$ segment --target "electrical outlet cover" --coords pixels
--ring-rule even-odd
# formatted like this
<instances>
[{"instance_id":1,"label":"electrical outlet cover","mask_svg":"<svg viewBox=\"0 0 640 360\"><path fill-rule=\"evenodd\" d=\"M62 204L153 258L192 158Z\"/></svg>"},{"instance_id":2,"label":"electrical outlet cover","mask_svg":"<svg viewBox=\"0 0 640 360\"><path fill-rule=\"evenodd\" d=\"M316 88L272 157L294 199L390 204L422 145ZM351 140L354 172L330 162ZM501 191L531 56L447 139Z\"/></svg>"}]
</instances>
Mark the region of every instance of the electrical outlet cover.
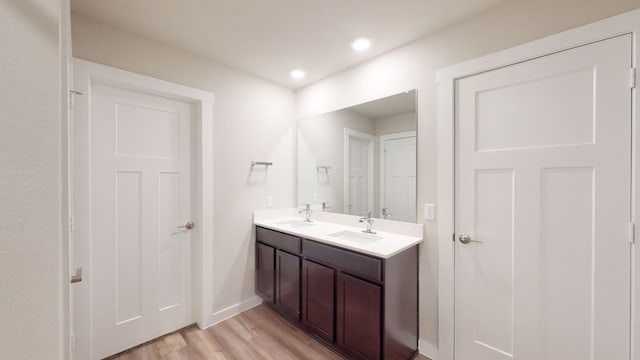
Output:
<instances>
[{"instance_id":1,"label":"electrical outlet cover","mask_svg":"<svg viewBox=\"0 0 640 360\"><path fill-rule=\"evenodd\" d=\"M435 204L425 204L424 209L424 218L427 220L435 220L435 213L436 209L435 208Z\"/></svg>"}]
</instances>

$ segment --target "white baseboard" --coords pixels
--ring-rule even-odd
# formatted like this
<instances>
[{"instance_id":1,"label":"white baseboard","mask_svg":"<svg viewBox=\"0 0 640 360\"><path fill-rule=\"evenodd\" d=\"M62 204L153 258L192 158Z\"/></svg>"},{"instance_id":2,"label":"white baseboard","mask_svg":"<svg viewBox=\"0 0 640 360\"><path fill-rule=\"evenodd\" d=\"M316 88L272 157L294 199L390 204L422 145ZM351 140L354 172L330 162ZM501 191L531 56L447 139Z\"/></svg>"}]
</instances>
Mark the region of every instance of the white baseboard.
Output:
<instances>
[{"instance_id":1,"label":"white baseboard","mask_svg":"<svg viewBox=\"0 0 640 360\"><path fill-rule=\"evenodd\" d=\"M425 341L426 340L419 339L418 346L420 354L421 354L427 357L432 360L437 360L438 358L438 350L437 346L434 345L429 342Z\"/></svg>"},{"instance_id":2,"label":"white baseboard","mask_svg":"<svg viewBox=\"0 0 640 360\"><path fill-rule=\"evenodd\" d=\"M237 304L233 305L221 310L214 313L209 316L205 324L198 323L198 325L201 329L205 329L220 322L230 318L241 313L261 304L262 304L262 300L259 296L254 296L250 298Z\"/></svg>"}]
</instances>

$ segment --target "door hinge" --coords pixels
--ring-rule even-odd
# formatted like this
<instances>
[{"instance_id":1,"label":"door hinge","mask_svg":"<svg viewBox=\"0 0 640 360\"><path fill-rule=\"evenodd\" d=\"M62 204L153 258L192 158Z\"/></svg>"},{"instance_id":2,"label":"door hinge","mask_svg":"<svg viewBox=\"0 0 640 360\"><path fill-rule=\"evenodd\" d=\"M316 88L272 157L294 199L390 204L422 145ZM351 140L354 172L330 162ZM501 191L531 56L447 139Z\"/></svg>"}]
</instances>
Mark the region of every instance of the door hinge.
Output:
<instances>
[{"instance_id":1,"label":"door hinge","mask_svg":"<svg viewBox=\"0 0 640 360\"><path fill-rule=\"evenodd\" d=\"M630 69L630 86L633 90L636 86L637 73L635 67L634 67Z\"/></svg>"},{"instance_id":2,"label":"door hinge","mask_svg":"<svg viewBox=\"0 0 640 360\"><path fill-rule=\"evenodd\" d=\"M85 95L82 92L74 90L69 90L69 97L68 95L69 101L69 108L73 108L74 104L74 96L77 95Z\"/></svg>"},{"instance_id":3,"label":"door hinge","mask_svg":"<svg viewBox=\"0 0 640 360\"><path fill-rule=\"evenodd\" d=\"M73 232L74 230L74 218L75 217L71 216L69 218L69 232Z\"/></svg>"},{"instance_id":4,"label":"door hinge","mask_svg":"<svg viewBox=\"0 0 640 360\"><path fill-rule=\"evenodd\" d=\"M629 232L628 237L630 245L635 243L635 223L631 222L629 225Z\"/></svg>"}]
</instances>

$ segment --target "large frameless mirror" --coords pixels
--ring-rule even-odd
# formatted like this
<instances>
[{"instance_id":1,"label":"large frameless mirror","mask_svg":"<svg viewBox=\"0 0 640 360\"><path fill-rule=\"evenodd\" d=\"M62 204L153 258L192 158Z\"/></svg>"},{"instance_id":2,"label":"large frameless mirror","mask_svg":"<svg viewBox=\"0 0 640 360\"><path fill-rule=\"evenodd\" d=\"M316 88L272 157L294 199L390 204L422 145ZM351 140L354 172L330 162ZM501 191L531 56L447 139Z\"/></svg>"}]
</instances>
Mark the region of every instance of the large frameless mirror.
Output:
<instances>
[{"instance_id":1,"label":"large frameless mirror","mask_svg":"<svg viewBox=\"0 0 640 360\"><path fill-rule=\"evenodd\" d=\"M413 90L298 121L298 205L311 204L313 211L328 211L361 216L366 211L371 211L373 217L416 223L416 154L417 134L416 90Z\"/></svg>"}]
</instances>

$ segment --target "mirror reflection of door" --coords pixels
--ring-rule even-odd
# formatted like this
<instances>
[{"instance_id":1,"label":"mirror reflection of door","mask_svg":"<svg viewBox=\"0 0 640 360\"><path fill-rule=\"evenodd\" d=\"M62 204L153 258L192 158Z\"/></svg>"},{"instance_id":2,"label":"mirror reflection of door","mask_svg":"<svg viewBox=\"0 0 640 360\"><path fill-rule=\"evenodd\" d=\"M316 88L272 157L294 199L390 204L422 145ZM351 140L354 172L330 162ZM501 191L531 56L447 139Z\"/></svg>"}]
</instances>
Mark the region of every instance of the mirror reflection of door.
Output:
<instances>
[{"instance_id":1,"label":"mirror reflection of door","mask_svg":"<svg viewBox=\"0 0 640 360\"><path fill-rule=\"evenodd\" d=\"M375 138L371 135L345 128L345 172L346 176L345 183L345 213L353 215L361 215L368 210L372 210L373 206L373 163L374 157L373 150Z\"/></svg>"},{"instance_id":2,"label":"mirror reflection of door","mask_svg":"<svg viewBox=\"0 0 640 360\"><path fill-rule=\"evenodd\" d=\"M344 108L300 119L298 123L298 157L297 161L298 183L298 206L309 204L314 211L326 211L359 216L363 216L363 211L370 210L372 217L400 221L416 222L416 155L415 150L416 136L417 102L416 91L412 90ZM390 155L398 158L390 164L389 180L385 180L384 165L383 138L389 140L393 148ZM394 137L407 137L406 133L412 133L414 145L390 141ZM385 190L384 183L389 183L389 188ZM395 199L393 194L399 194L400 198ZM407 146L414 146L411 151Z\"/></svg>"},{"instance_id":3,"label":"mirror reflection of door","mask_svg":"<svg viewBox=\"0 0 640 360\"><path fill-rule=\"evenodd\" d=\"M384 219L411 222L416 222L416 132L404 132L395 134L385 135L380 137L380 145L382 150L381 161L381 190L380 217Z\"/></svg>"}]
</instances>

